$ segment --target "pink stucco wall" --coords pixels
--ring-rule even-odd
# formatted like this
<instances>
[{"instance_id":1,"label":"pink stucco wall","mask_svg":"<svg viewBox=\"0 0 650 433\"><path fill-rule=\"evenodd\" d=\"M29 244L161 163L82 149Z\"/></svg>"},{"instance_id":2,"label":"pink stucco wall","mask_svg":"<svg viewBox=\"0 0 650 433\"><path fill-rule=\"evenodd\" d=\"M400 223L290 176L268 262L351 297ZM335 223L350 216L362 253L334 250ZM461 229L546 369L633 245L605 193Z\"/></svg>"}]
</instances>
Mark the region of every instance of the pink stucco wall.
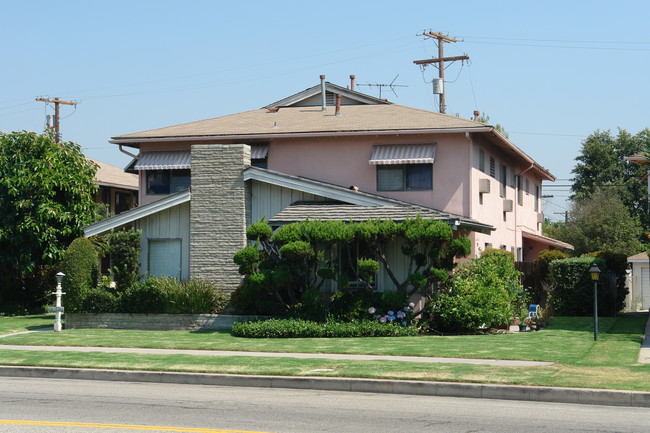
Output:
<instances>
[{"instance_id":1,"label":"pink stucco wall","mask_svg":"<svg viewBox=\"0 0 650 433\"><path fill-rule=\"evenodd\" d=\"M469 210L468 179L470 144L463 134L449 135L341 137L294 140L278 140L270 143L268 161L268 168L279 172L311 178L343 186L356 186L363 191L418 204L457 214L467 215ZM368 164L373 145L384 144L408 144L411 143L436 143L435 161L433 165L433 189L426 191L377 191L376 182L376 166Z\"/></svg>"}]
</instances>

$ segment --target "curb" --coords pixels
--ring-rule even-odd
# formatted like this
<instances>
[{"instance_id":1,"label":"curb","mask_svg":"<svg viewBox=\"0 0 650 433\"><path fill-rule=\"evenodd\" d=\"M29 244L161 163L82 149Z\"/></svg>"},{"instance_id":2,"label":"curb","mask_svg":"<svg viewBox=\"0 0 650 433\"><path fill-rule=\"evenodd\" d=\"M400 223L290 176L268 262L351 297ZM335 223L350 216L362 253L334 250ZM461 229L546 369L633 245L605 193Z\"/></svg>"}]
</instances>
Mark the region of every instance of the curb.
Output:
<instances>
[{"instance_id":1,"label":"curb","mask_svg":"<svg viewBox=\"0 0 650 433\"><path fill-rule=\"evenodd\" d=\"M0 366L0 377L11 377L86 380L121 381L177 384L301 389L415 395L531 401L579 404L640 407L650 407L650 392L545 387L533 386L498 385L390 380L334 378L229 375L219 374L135 371L38 367Z\"/></svg>"}]
</instances>

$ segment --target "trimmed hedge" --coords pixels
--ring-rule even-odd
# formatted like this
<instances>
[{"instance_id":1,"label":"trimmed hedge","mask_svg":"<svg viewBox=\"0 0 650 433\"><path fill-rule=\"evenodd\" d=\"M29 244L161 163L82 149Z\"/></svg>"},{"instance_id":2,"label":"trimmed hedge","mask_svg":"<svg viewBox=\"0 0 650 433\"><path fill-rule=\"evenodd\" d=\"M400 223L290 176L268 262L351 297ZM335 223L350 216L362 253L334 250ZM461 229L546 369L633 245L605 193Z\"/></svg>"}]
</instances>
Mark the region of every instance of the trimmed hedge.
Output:
<instances>
[{"instance_id":1,"label":"trimmed hedge","mask_svg":"<svg viewBox=\"0 0 650 433\"><path fill-rule=\"evenodd\" d=\"M322 323L297 319L270 319L265 321L245 322L238 322L233 325L232 335L239 337L252 338L326 338L349 337L383 337L418 336L418 330L414 328L368 321L348 322L331 321Z\"/></svg>"},{"instance_id":2,"label":"trimmed hedge","mask_svg":"<svg viewBox=\"0 0 650 433\"><path fill-rule=\"evenodd\" d=\"M589 316L593 314L593 291L594 285L589 273L590 266L595 262L601 270L600 279L598 285L598 308L601 313L605 310L612 310L608 305L608 299L605 295L606 288L604 286L606 265L604 260L587 256L552 261L549 265L551 275L554 286L554 290L549 294L549 300L556 315L567 316Z\"/></svg>"},{"instance_id":3,"label":"trimmed hedge","mask_svg":"<svg viewBox=\"0 0 650 433\"><path fill-rule=\"evenodd\" d=\"M72 242L64 253L60 266L61 271L65 274L62 284L62 288L66 295L64 299L66 311L71 312L78 312L82 311L82 304L83 300L87 295L97 284L99 272L98 260L98 255L92 243L87 238L78 238L72 241Z\"/></svg>"}]
</instances>

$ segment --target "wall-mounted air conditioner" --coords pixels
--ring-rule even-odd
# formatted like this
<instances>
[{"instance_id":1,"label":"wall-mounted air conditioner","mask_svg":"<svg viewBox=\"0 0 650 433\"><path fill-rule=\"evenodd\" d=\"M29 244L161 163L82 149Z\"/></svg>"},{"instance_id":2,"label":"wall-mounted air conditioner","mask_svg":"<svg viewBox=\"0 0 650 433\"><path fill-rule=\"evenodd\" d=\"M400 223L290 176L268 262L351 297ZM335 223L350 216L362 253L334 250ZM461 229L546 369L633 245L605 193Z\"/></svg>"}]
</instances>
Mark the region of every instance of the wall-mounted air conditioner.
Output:
<instances>
[{"instance_id":1,"label":"wall-mounted air conditioner","mask_svg":"<svg viewBox=\"0 0 650 433\"><path fill-rule=\"evenodd\" d=\"M506 212L512 212L513 210L513 200L508 199L504 199L503 202L503 211Z\"/></svg>"},{"instance_id":2,"label":"wall-mounted air conditioner","mask_svg":"<svg viewBox=\"0 0 650 433\"><path fill-rule=\"evenodd\" d=\"M487 179L479 179L479 193L485 194L490 193L491 189L491 186L490 179L485 178Z\"/></svg>"}]
</instances>

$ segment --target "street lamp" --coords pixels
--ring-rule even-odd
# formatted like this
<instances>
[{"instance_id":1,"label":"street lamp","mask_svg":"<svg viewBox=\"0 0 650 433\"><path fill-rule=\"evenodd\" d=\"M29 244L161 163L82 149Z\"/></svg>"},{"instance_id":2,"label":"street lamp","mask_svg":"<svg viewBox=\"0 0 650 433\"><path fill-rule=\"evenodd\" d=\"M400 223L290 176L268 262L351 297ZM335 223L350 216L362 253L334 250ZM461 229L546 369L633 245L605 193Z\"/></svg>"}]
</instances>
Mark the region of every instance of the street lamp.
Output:
<instances>
[{"instance_id":1,"label":"street lamp","mask_svg":"<svg viewBox=\"0 0 650 433\"><path fill-rule=\"evenodd\" d=\"M598 312L597 291L597 283L599 279L599 276L601 272L599 268L596 263L593 263L589 271L591 278L594 282L594 337L594 341L598 341Z\"/></svg>"},{"instance_id":2,"label":"street lamp","mask_svg":"<svg viewBox=\"0 0 650 433\"><path fill-rule=\"evenodd\" d=\"M59 272L55 275L57 283L56 290L53 294L56 295L56 307L54 308L55 316L54 331L59 332L62 330L61 315L63 308L61 304L61 299L63 294L62 289L62 282L65 275L61 272Z\"/></svg>"}]
</instances>

